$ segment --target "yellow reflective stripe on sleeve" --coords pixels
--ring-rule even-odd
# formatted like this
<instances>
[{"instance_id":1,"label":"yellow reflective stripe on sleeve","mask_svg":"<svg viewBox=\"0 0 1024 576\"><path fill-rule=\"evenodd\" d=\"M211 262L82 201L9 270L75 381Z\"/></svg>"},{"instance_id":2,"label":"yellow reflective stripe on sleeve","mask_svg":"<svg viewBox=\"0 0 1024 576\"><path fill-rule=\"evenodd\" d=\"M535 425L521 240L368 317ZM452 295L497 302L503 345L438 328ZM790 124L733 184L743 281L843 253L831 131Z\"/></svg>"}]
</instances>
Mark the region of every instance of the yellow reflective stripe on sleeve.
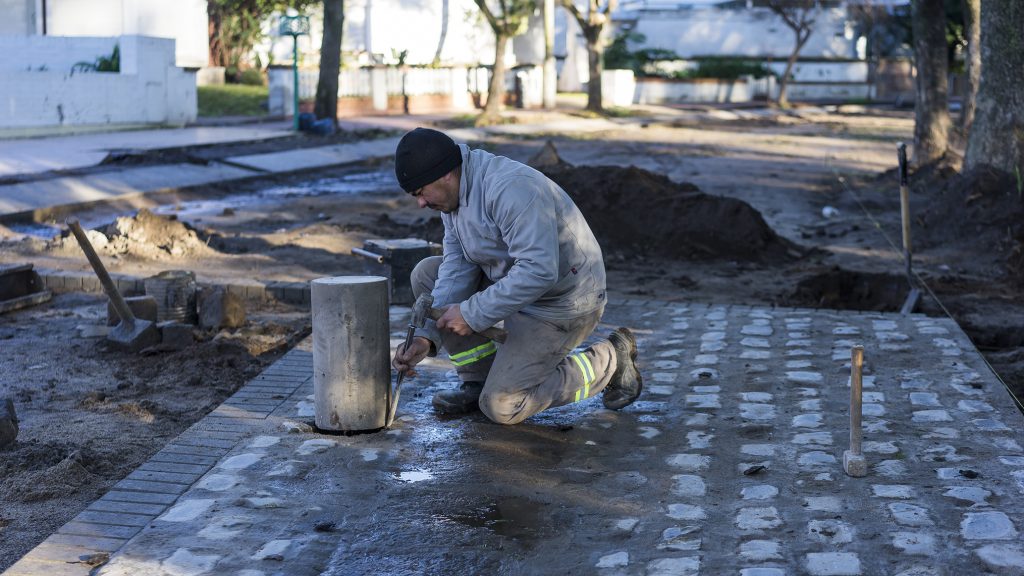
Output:
<instances>
[{"instance_id":1,"label":"yellow reflective stripe on sleeve","mask_svg":"<svg viewBox=\"0 0 1024 576\"><path fill-rule=\"evenodd\" d=\"M584 396L585 398L589 397L589 384L585 384L584 391Z\"/></svg>"},{"instance_id":2,"label":"yellow reflective stripe on sleeve","mask_svg":"<svg viewBox=\"0 0 1024 576\"><path fill-rule=\"evenodd\" d=\"M588 373L586 367L583 362L579 357L579 355L572 355L569 357L574 360L578 367L582 375L584 383L588 383Z\"/></svg>"},{"instance_id":3,"label":"yellow reflective stripe on sleeve","mask_svg":"<svg viewBox=\"0 0 1024 576\"><path fill-rule=\"evenodd\" d=\"M585 383L589 389L589 384L594 382L595 378L595 373L592 365L588 357L583 352L577 355L581 358L587 369L587 374L585 378Z\"/></svg>"},{"instance_id":4,"label":"yellow reflective stripe on sleeve","mask_svg":"<svg viewBox=\"0 0 1024 576\"><path fill-rule=\"evenodd\" d=\"M595 379L594 371L591 363L584 353L579 353L571 356L578 366L583 376L584 384L591 384Z\"/></svg>"},{"instance_id":5,"label":"yellow reflective stripe on sleeve","mask_svg":"<svg viewBox=\"0 0 1024 576\"><path fill-rule=\"evenodd\" d=\"M448 356L455 366L462 366L476 362L494 354L497 348L494 342L489 342L469 350Z\"/></svg>"},{"instance_id":6,"label":"yellow reflective stripe on sleeve","mask_svg":"<svg viewBox=\"0 0 1024 576\"><path fill-rule=\"evenodd\" d=\"M579 402L581 398L581 390L579 389L577 389L575 393L575 397L574 401L577 402Z\"/></svg>"}]
</instances>

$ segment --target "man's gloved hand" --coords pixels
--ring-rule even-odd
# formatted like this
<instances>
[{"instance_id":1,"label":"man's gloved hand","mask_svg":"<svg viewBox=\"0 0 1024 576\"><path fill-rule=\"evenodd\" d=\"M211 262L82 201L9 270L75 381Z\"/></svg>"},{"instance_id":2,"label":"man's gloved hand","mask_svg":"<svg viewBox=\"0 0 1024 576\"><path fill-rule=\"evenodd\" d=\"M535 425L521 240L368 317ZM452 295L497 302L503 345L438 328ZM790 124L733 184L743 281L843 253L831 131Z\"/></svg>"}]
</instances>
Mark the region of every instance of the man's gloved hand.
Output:
<instances>
[{"instance_id":1,"label":"man's gloved hand","mask_svg":"<svg viewBox=\"0 0 1024 576\"><path fill-rule=\"evenodd\" d=\"M473 333L473 329L466 322L461 312L460 306L457 304L446 306L444 313L436 322L438 329L446 329L460 336L467 336Z\"/></svg>"},{"instance_id":2,"label":"man's gloved hand","mask_svg":"<svg viewBox=\"0 0 1024 576\"><path fill-rule=\"evenodd\" d=\"M405 372L406 377L411 377L415 376L415 372L412 368L425 358L431 350L431 342L426 338L417 336L413 338L409 350L405 350L405 343L400 344L396 350L392 365L398 372Z\"/></svg>"}]
</instances>

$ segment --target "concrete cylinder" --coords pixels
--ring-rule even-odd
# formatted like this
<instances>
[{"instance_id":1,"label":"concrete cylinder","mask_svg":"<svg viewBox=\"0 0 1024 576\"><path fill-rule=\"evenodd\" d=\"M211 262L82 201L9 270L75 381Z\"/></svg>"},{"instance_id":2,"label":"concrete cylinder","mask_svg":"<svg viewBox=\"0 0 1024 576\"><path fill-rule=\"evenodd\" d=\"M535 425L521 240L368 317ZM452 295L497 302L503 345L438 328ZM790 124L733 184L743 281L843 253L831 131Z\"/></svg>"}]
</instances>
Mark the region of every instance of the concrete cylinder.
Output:
<instances>
[{"instance_id":1,"label":"concrete cylinder","mask_svg":"<svg viewBox=\"0 0 1024 576\"><path fill-rule=\"evenodd\" d=\"M390 345L387 278L378 276L344 276L312 280L311 299L313 346L315 423L319 429L338 431L366 431L384 427L391 376L389 357Z\"/></svg>"}]
</instances>

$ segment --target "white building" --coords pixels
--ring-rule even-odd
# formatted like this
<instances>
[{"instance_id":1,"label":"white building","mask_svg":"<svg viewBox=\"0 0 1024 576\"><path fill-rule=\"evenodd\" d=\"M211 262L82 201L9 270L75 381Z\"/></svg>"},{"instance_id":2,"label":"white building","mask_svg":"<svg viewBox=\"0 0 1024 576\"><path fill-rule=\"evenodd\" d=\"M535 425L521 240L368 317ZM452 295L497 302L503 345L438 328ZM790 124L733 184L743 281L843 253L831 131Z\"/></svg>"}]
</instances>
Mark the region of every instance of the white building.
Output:
<instances>
[{"instance_id":1,"label":"white building","mask_svg":"<svg viewBox=\"0 0 1024 576\"><path fill-rule=\"evenodd\" d=\"M0 0L0 35L29 36L111 37L133 35L175 39L175 64L183 68L198 68L207 66L209 58L207 0ZM91 59L93 55L83 55L82 60Z\"/></svg>"},{"instance_id":2,"label":"white building","mask_svg":"<svg viewBox=\"0 0 1024 576\"><path fill-rule=\"evenodd\" d=\"M0 128L37 130L78 126L108 126L149 124L182 125L195 120L197 113L195 70L208 64L207 16L205 0L0 0L0 51L5 55L0 61ZM119 70L111 72L88 71L88 64L112 58L116 49L119 55Z\"/></svg>"}]
</instances>

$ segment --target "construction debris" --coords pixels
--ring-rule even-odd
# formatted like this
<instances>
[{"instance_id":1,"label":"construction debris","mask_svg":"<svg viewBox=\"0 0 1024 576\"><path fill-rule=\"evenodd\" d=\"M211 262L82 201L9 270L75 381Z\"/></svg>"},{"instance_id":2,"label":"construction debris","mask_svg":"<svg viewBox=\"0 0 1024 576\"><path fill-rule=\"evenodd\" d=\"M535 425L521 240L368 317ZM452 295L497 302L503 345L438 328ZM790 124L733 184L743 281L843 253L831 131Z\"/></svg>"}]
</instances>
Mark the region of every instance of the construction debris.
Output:
<instances>
[{"instance_id":1,"label":"construction debris","mask_svg":"<svg viewBox=\"0 0 1024 576\"><path fill-rule=\"evenodd\" d=\"M16 265L0 266L0 313L6 312L39 304L52 299L52 293L48 290L43 289L43 284L39 274L33 270L33 263Z\"/></svg>"},{"instance_id":2,"label":"construction debris","mask_svg":"<svg viewBox=\"0 0 1024 576\"><path fill-rule=\"evenodd\" d=\"M246 324L246 312L244 304L241 298L223 287L203 288L198 295L198 304L199 312L198 323L201 328L219 330L225 328L238 328Z\"/></svg>"}]
</instances>

